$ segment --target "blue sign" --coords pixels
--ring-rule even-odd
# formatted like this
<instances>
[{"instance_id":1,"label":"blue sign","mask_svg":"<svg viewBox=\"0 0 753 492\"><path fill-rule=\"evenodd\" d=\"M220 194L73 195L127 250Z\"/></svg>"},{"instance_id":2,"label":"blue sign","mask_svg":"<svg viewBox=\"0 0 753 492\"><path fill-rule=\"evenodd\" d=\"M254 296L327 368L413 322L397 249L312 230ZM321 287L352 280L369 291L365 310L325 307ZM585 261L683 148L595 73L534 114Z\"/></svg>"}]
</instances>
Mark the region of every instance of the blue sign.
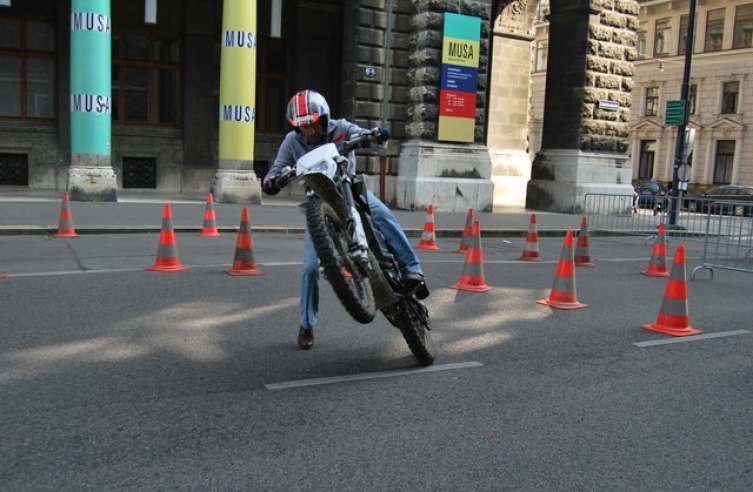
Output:
<instances>
[{"instance_id":1,"label":"blue sign","mask_svg":"<svg viewBox=\"0 0 753 492\"><path fill-rule=\"evenodd\" d=\"M452 90L466 92L471 92L475 93L477 89L478 75L478 68L467 67L447 64L442 64L442 83L441 88L447 90Z\"/></svg>"}]
</instances>

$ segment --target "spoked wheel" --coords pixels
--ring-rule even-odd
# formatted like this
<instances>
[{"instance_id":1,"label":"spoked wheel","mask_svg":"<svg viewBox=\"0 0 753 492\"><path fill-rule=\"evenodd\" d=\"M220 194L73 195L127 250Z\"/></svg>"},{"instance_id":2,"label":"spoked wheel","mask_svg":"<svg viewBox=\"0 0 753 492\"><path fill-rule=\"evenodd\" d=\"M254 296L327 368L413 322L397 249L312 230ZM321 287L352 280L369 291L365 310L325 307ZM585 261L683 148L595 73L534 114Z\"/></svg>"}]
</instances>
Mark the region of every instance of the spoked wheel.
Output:
<instances>
[{"instance_id":1,"label":"spoked wheel","mask_svg":"<svg viewBox=\"0 0 753 492\"><path fill-rule=\"evenodd\" d=\"M368 277L365 271L351 259L349 253L347 224L343 223L332 207L317 197L310 197L306 205L306 214L307 222L313 243L326 277L332 286L337 296L349 314L357 321L364 324L369 323L374 319L376 310L374 297Z\"/></svg>"},{"instance_id":2,"label":"spoked wheel","mask_svg":"<svg viewBox=\"0 0 753 492\"><path fill-rule=\"evenodd\" d=\"M434 363L436 355L434 342L429 331L430 327L427 309L423 303L414 297L410 297L389 308L389 313L385 309L385 314L389 321L400 330L412 353L419 363L424 366L428 366Z\"/></svg>"}]
</instances>

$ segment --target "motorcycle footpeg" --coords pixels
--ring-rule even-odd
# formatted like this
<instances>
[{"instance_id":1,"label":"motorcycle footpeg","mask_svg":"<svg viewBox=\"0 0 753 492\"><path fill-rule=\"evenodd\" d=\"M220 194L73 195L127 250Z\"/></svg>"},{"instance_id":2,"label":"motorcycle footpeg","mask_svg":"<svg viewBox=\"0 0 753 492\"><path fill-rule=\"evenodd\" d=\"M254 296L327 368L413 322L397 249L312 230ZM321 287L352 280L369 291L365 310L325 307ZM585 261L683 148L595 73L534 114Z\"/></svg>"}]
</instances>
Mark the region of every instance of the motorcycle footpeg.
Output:
<instances>
[{"instance_id":1,"label":"motorcycle footpeg","mask_svg":"<svg viewBox=\"0 0 753 492\"><path fill-rule=\"evenodd\" d=\"M415 295L417 299L422 300L428 298L430 294L428 288L424 279L419 280L417 279L406 278L404 281L404 285L406 290L406 295Z\"/></svg>"}]
</instances>

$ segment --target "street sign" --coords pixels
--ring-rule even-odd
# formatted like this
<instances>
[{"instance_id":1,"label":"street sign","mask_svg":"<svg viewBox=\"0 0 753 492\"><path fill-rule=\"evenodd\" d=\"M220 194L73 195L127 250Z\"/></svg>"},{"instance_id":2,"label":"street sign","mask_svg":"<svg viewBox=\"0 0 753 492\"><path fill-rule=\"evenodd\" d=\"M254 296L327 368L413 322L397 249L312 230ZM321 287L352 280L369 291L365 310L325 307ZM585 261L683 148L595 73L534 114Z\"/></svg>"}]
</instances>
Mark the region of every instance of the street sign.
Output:
<instances>
[{"instance_id":1,"label":"street sign","mask_svg":"<svg viewBox=\"0 0 753 492\"><path fill-rule=\"evenodd\" d=\"M686 122L685 118L686 112L687 101L683 100L677 100L675 101L667 101L666 106L665 121L665 125L671 126L674 125L682 125Z\"/></svg>"},{"instance_id":2,"label":"street sign","mask_svg":"<svg viewBox=\"0 0 753 492\"><path fill-rule=\"evenodd\" d=\"M691 174L691 169L688 163L683 162L678 168L678 180L682 182L689 182Z\"/></svg>"}]
</instances>

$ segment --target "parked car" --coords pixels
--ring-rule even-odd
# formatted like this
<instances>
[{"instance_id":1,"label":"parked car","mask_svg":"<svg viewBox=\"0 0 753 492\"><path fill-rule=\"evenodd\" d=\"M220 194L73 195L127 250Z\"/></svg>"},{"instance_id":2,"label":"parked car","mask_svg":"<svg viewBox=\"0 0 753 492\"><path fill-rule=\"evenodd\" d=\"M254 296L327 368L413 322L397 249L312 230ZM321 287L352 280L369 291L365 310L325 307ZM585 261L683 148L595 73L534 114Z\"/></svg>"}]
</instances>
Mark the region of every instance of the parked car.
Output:
<instances>
[{"instance_id":1,"label":"parked car","mask_svg":"<svg viewBox=\"0 0 753 492\"><path fill-rule=\"evenodd\" d=\"M661 196L666 194L666 191L660 182L642 180L635 183L634 188L638 196L638 206L641 208L653 208L657 196Z\"/></svg>"},{"instance_id":2,"label":"parked car","mask_svg":"<svg viewBox=\"0 0 753 492\"><path fill-rule=\"evenodd\" d=\"M710 206L713 213L720 213L732 215L749 216L753 216L753 187L747 186L725 185L709 189L705 193L689 196L684 201L684 207L693 212L708 213ZM741 202L733 205L725 205L724 202Z\"/></svg>"}]
</instances>

